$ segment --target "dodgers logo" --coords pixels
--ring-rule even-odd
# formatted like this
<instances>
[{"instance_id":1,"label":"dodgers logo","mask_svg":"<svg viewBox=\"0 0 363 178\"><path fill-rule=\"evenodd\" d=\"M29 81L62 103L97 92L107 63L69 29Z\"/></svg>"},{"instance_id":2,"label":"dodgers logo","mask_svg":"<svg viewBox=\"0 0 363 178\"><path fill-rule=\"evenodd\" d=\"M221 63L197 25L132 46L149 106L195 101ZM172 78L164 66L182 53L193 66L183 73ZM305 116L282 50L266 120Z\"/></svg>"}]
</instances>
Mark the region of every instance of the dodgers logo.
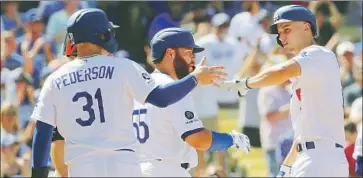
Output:
<instances>
[{"instance_id":1,"label":"dodgers logo","mask_svg":"<svg viewBox=\"0 0 363 178\"><path fill-rule=\"evenodd\" d=\"M194 117L194 113L190 111L186 111L185 113L185 117L190 120L191 119L195 118Z\"/></svg>"},{"instance_id":2,"label":"dodgers logo","mask_svg":"<svg viewBox=\"0 0 363 178\"><path fill-rule=\"evenodd\" d=\"M280 18L280 16L278 15L274 17L274 22L278 21Z\"/></svg>"}]
</instances>

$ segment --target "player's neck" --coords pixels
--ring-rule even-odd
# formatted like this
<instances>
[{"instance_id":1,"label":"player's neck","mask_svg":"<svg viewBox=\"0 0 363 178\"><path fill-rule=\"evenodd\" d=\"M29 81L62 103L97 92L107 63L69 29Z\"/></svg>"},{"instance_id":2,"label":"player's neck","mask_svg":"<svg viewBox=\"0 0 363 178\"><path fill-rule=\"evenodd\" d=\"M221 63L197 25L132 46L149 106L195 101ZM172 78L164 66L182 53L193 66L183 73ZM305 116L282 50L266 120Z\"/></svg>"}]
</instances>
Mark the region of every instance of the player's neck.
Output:
<instances>
[{"instance_id":1,"label":"player's neck","mask_svg":"<svg viewBox=\"0 0 363 178\"><path fill-rule=\"evenodd\" d=\"M299 46L294 49L294 53L297 54L301 52L301 50L306 49L304 48L308 47L312 45L315 45L315 41L313 40L308 40L310 41L305 41Z\"/></svg>"},{"instance_id":2,"label":"player's neck","mask_svg":"<svg viewBox=\"0 0 363 178\"><path fill-rule=\"evenodd\" d=\"M80 58L86 58L91 56L100 55L102 54L102 50L98 48L85 48L77 45L77 57Z\"/></svg>"}]
</instances>

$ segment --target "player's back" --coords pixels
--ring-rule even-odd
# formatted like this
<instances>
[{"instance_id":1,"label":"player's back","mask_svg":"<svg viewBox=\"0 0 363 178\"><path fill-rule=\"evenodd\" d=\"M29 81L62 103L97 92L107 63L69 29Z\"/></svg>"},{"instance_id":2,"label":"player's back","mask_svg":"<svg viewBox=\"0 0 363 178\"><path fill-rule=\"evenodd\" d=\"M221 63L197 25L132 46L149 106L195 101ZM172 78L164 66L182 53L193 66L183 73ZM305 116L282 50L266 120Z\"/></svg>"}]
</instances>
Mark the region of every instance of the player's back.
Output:
<instances>
[{"instance_id":1,"label":"player's back","mask_svg":"<svg viewBox=\"0 0 363 178\"><path fill-rule=\"evenodd\" d=\"M297 57L297 60L301 68L301 76L292 80L294 93L292 98L291 111L292 119L296 135L301 137L302 140L327 140L344 145L344 129L343 131L344 120L342 90L340 79L339 65L336 56L329 50L320 46L313 45L304 49ZM295 127L297 123L299 126Z\"/></svg>"},{"instance_id":2,"label":"player's back","mask_svg":"<svg viewBox=\"0 0 363 178\"><path fill-rule=\"evenodd\" d=\"M181 103L185 103L185 100L191 100L190 96L186 96L185 98L170 106L165 108L159 108L149 104L142 104L135 102L135 106L133 114L133 120L137 138L140 144L140 159L142 162L162 159L162 160L178 164L182 163L184 161L188 162L193 162L192 158L189 160L184 160L185 152L195 151L195 149L190 147L187 143L182 140L181 135L189 129L189 128L183 124L189 125L185 121L191 121L190 125L195 125L199 120L195 121L197 117L193 118L189 116L189 120L185 115L189 112L193 115L193 111L186 111L180 108L180 112L174 112L178 109L172 107L174 107ZM166 84L173 81L170 77L165 74L159 72L155 72L151 75L157 84Z\"/></svg>"},{"instance_id":3,"label":"player's back","mask_svg":"<svg viewBox=\"0 0 363 178\"><path fill-rule=\"evenodd\" d=\"M76 59L66 64L50 76L53 82L54 93L52 95L56 112L56 124L60 134L66 139L65 154L65 161L93 152L122 149L132 149L136 141L133 130L131 118L133 107L133 97L130 91L130 86L127 78L132 76L134 72L130 72L133 64L129 59L118 59L114 57L104 56L97 56L84 59Z\"/></svg>"}]
</instances>

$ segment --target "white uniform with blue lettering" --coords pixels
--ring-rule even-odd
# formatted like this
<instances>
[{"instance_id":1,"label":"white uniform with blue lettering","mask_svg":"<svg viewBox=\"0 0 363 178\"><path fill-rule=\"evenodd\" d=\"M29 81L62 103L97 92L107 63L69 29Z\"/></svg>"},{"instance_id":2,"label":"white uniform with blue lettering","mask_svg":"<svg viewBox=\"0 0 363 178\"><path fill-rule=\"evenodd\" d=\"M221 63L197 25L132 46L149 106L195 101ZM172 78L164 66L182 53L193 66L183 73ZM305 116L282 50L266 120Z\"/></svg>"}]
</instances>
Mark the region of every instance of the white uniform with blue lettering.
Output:
<instances>
[{"instance_id":1,"label":"white uniform with blue lettering","mask_svg":"<svg viewBox=\"0 0 363 178\"><path fill-rule=\"evenodd\" d=\"M291 79L294 93L291 98L291 104L290 109L292 122L296 140L302 145L302 151L298 153L298 157L292 167L292 176L295 177L337 177L348 177L348 164L342 147L345 142L343 101L338 60L333 52L321 46L313 45L302 50L293 60L297 61L301 68L301 76Z\"/></svg>"},{"instance_id":2,"label":"white uniform with blue lettering","mask_svg":"<svg viewBox=\"0 0 363 178\"><path fill-rule=\"evenodd\" d=\"M194 132L199 129L204 128L195 111L193 100L190 94L178 102L165 108L158 108L149 104L144 105L136 104L133 115L133 119L136 135L140 143L140 157L142 174L146 177L190 177L188 171L181 167L181 163L189 163L189 168L197 166L197 157L196 150L187 144L183 139L187 135ZM157 84L165 84L173 82L173 79L167 75L157 71L151 74L151 75Z\"/></svg>"},{"instance_id":3,"label":"white uniform with blue lettering","mask_svg":"<svg viewBox=\"0 0 363 178\"><path fill-rule=\"evenodd\" d=\"M137 147L137 142L132 124L131 116L133 111L134 99L140 102L144 102L149 94L156 86L154 82L145 70L136 63L129 60L108 56L95 56L83 59L76 59L64 65L50 76L46 81L39 98L39 101L32 115L33 118L51 125L58 128L59 133L65 138L65 161L68 166L70 177L78 177L91 176L102 177L141 176L141 171L139 165L137 153L134 152Z\"/></svg>"}]
</instances>

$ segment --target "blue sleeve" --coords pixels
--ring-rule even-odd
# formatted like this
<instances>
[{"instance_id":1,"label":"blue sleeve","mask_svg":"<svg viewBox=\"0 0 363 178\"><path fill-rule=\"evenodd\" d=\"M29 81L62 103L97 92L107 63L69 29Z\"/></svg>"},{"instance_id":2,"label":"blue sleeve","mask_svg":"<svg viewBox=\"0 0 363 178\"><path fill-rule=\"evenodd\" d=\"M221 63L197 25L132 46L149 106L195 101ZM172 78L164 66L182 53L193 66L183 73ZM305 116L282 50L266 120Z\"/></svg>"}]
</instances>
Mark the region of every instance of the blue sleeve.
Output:
<instances>
[{"instance_id":1,"label":"blue sleeve","mask_svg":"<svg viewBox=\"0 0 363 178\"><path fill-rule=\"evenodd\" d=\"M357 176L362 176L363 166L363 157L361 156L357 156L356 163L356 172Z\"/></svg>"},{"instance_id":2,"label":"blue sleeve","mask_svg":"<svg viewBox=\"0 0 363 178\"><path fill-rule=\"evenodd\" d=\"M233 139L231 135L226 133L220 133L212 131L212 142L210 148L209 147L208 151L213 152L224 151L231 147L233 144Z\"/></svg>"},{"instance_id":3,"label":"blue sleeve","mask_svg":"<svg viewBox=\"0 0 363 178\"><path fill-rule=\"evenodd\" d=\"M182 79L166 85L161 86L157 86L156 88L152 90L146 99L146 103L147 102L158 107L159 107L163 108L175 103L183 98L196 87L198 83L194 76L190 75L188 75Z\"/></svg>"},{"instance_id":4,"label":"blue sleeve","mask_svg":"<svg viewBox=\"0 0 363 178\"><path fill-rule=\"evenodd\" d=\"M40 121L37 121L36 123L33 140L32 145L32 157L33 157L32 161L32 165L33 169L38 169L49 166L48 165L48 161L50 157L50 151L53 128L54 127L50 125Z\"/></svg>"}]
</instances>

